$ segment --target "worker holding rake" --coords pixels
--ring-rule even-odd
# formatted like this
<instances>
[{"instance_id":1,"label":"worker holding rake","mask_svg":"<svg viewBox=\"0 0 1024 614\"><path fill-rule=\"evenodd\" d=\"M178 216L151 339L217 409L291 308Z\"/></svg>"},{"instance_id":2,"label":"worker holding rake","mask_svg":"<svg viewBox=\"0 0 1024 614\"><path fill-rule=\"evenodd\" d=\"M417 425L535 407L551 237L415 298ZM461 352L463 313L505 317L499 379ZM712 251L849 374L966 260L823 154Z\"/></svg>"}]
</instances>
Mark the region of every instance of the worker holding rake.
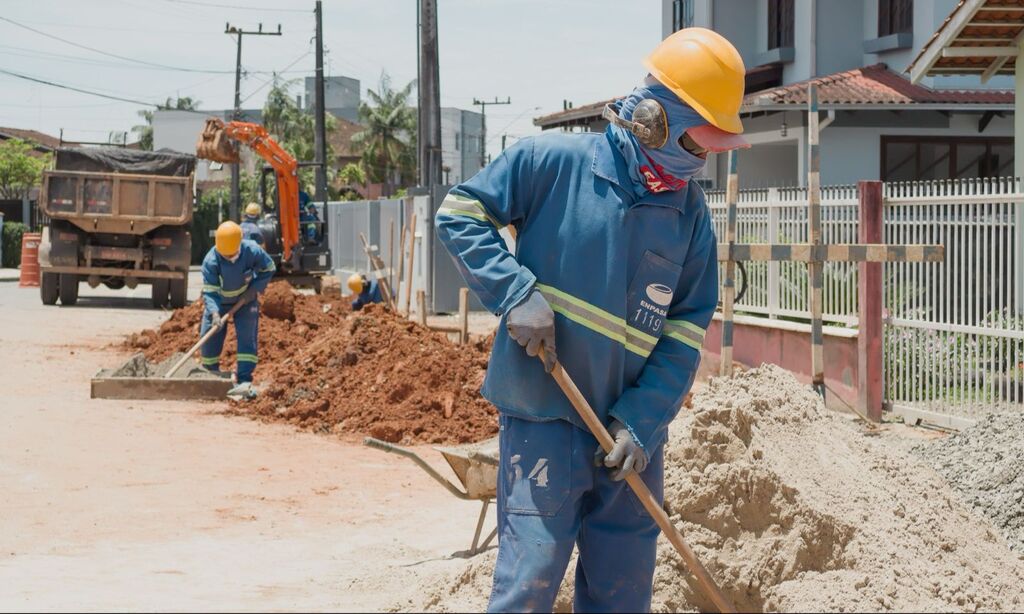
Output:
<instances>
[{"instance_id":1,"label":"worker holding rake","mask_svg":"<svg viewBox=\"0 0 1024 614\"><path fill-rule=\"evenodd\" d=\"M500 411L500 462L498 486L499 547L489 611L550 611L575 543L578 547L574 611L649 611L658 527L622 479L637 471L659 502L662 497L662 443L698 368L703 337L717 303L717 247L704 194L691 179L702 171L707 155L745 146L739 114L746 72L738 52L726 39L708 29L692 28L677 31L661 43L645 61L649 75L628 97L604 109L610 125L603 134L555 134L523 139L471 179L453 188L435 217L438 233L468 284L486 307L502 318L482 392ZM550 376L557 359L615 438L611 453L605 454ZM509 224L516 229L516 255L509 253L498 231Z\"/></svg>"}]
</instances>

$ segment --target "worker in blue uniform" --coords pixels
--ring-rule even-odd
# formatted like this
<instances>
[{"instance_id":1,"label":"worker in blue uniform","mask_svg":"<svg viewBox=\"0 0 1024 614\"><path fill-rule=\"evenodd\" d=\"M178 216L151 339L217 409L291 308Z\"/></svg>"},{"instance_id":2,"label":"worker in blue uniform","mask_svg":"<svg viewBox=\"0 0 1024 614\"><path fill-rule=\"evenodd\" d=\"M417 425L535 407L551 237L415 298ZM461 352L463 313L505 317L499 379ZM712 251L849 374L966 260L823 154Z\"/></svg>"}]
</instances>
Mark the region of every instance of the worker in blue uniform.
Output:
<instances>
[{"instance_id":1,"label":"worker in blue uniform","mask_svg":"<svg viewBox=\"0 0 1024 614\"><path fill-rule=\"evenodd\" d=\"M256 243L243 239L241 226L227 220L219 226L215 235L215 244L206 255L202 264L204 312L200 332L201 337L214 326L222 323L226 313L238 302L244 303L233 316L237 340L236 369L236 387L229 391L229 395L256 396L252 387L253 373L257 364L259 305L257 298L267 287L275 271L275 264L269 255ZM202 365L210 371L220 372L220 360L227 329L225 324L201 348Z\"/></svg>"},{"instance_id":2,"label":"worker in blue uniform","mask_svg":"<svg viewBox=\"0 0 1024 614\"><path fill-rule=\"evenodd\" d=\"M603 134L552 134L523 139L471 179L453 188L434 218L438 234L467 283L487 308L502 317L482 392L500 411L498 507L499 546L489 611L550 611L574 546L578 546L574 612L649 611L658 528L623 480L636 471L660 501L663 476L662 443L698 368L703 337L717 304L717 247L704 195L692 178L703 170L707 154L745 146L739 115L745 72L740 55L726 39L708 29L688 28L669 36L645 61L650 75L628 97L604 110L610 124ZM606 456L549 373L559 360L609 430L616 444ZM509 224L516 230L516 253L510 254L498 231Z\"/></svg>"},{"instance_id":3,"label":"worker in blue uniform","mask_svg":"<svg viewBox=\"0 0 1024 614\"><path fill-rule=\"evenodd\" d=\"M246 206L244 216L240 226L243 233L243 239L250 240L256 243L262 247L264 244L264 238L261 230L258 225L261 208L258 203L252 202Z\"/></svg>"},{"instance_id":4,"label":"worker in blue uniform","mask_svg":"<svg viewBox=\"0 0 1024 614\"><path fill-rule=\"evenodd\" d=\"M347 279L347 285L356 297L351 304L353 311L359 311L364 306L371 303L379 303L384 302L379 283L376 279L368 280L366 276L359 273L354 273Z\"/></svg>"},{"instance_id":5,"label":"worker in blue uniform","mask_svg":"<svg viewBox=\"0 0 1024 614\"><path fill-rule=\"evenodd\" d=\"M319 225L320 219L315 204L311 202L307 202L300 212L300 224L307 244L316 244L319 239Z\"/></svg>"}]
</instances>

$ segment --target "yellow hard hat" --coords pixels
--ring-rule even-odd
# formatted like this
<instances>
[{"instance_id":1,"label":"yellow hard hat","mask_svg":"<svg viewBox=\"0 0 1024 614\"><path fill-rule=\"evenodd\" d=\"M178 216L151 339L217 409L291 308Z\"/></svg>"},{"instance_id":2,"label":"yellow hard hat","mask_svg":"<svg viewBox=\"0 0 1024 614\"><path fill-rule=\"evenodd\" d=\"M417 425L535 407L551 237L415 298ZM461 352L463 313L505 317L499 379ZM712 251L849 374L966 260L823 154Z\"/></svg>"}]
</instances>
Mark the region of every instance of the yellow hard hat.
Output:
<instances>
[{"instance_id":1,"label":"yellow hard hat","mask_svg":"<svg viewBox=\"0 0 1024 614\"><path fill-rule=\"evenodd\" d=\"M217 252L225 257L230 257L235 255L239 251L242 239L242 231L240 226L236 223L232 221L225 221L217 228L215 236L215 247Z\"/></svg>"},{"instance_id":2,"label":"yellow hard hat","mask_svg":"<svg viewBox=\"0 0 1024 614\"><path fill-rule=\"evenodd\" d=\"M663 40L645 60L644 64L656 79L671 90L684 102L688 104L712 125L726 132L737 134L744 132L738 112L743 101L745 69L742 59L735 47L725 38L712 30L696 27L679 30Z\"/></svg>"},{"instance_id":3,"label":"yellow hard hat","mask_svg":"<svg viewBox=\"0 0 1024 614\"><path fill-rule=\"evenodd\" d=\"M364 282L361 274L357 273L353 273L347 280L347 284L350 290L356 294L361 294L363 287Z\"/></svg>"},{"instance_id":4,"label":"yellow hard hat","mask_svg":"<svg viewBox=\"0 0 1024 614\"><path fill-rule=\"evenodd\" d=\"M246 206L245 211L246 216L258 216L261 212L261 206L253 201Z\"/></svg>"}]
</instances>

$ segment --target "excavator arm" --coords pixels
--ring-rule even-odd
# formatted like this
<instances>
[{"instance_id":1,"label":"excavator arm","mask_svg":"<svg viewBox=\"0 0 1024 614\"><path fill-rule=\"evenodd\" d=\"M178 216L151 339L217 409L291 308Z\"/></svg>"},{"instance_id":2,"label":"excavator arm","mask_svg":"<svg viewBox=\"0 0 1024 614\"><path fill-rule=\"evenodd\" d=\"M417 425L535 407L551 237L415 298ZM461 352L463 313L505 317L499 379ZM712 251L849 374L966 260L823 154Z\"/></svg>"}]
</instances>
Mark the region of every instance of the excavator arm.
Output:
<instances>
[{"instance_id":1,"label":"excavator arm","mask_svg":"<svg viewBox=\"0 0 1024 614\"><path fill-rule=\"evenodd\" d=\"M278 222L281 229L282 263L287 262L291 259L293 249L299 242L299 201L298 164L294 157L281 147L260 124L236 121L226 123L216 118L208 118L196 146L197 157L224 163L238 163L239 155L235 142L244 143L273 168L277 179L279 205Z\"/></svg>"}]
</instances>

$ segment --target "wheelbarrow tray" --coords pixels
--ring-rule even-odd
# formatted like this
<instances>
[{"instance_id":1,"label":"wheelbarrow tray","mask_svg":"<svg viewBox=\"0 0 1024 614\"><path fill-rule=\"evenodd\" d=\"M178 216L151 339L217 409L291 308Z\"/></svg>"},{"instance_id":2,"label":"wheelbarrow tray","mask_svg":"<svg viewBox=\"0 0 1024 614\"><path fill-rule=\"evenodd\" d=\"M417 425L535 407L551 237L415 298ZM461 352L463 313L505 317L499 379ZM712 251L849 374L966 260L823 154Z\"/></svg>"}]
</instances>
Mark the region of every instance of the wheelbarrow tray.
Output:
<instances>
[{"instance_id":1,"label":"wheelbarrow tray","mask_svg":"<svg viewBox=\"0 0 1024 614\"><path fill-rule=\"evenodd\" d=\"M478 499L496 498L498 459L498 437L487 440L476 443L453 446L435 446L434 449L441 453L465 489L469 498Z\"/></svg>"},{"instance_id":2,"label":"wheelbarrow tray","mask_svg":"<svg viewBox=\"0 0 1024 614\"><path fill-rule=\"evenodd\" d=\"M173 356L158 364L149 363L141 353L133 356L121 367L101 370L91 379L91 398L149 400L223 400L233 384L229 374L218 374L210 372L193 362L186 362L169 377L165 377L167 371L182 355Z\"/></svg>"}]
</instances>

